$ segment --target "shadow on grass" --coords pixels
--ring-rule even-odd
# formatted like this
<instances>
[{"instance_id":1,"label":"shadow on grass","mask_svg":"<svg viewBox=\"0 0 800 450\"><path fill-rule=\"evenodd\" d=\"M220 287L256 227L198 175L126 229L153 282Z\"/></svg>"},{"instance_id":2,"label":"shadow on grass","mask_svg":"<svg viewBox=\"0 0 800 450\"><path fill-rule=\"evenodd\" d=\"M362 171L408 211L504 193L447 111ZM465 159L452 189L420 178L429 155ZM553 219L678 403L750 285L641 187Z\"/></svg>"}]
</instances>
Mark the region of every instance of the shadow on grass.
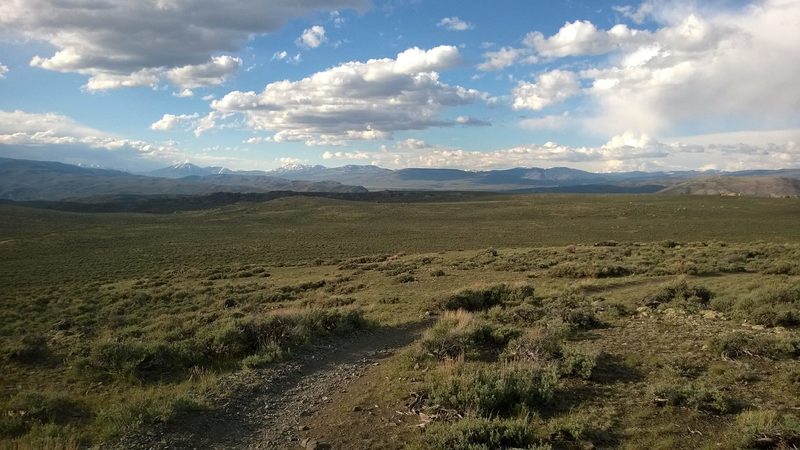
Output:
<instances>
[{"instance_id":1,"label":"shadow on grass","mask_svg":"<svg viewBox=\"0 0 800 450\"><path fill-rule=\"evenodd\" d=\"M591 376L591 381L601 384L610 384L618 382L636 382L644 380L644 376L638 368L632 366L621 357L610 353L603 352L598 356L596 365Z\"/></svg>"}]
</instances>

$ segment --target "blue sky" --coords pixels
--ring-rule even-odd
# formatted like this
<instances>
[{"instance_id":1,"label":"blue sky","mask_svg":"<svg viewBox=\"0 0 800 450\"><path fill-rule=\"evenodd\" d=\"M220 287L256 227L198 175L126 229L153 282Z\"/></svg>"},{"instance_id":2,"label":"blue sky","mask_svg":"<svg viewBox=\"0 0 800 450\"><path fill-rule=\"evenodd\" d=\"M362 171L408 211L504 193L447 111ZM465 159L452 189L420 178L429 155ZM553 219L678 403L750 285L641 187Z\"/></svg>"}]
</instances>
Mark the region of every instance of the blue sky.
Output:
<instances>
[{"instance_id":1,"label":"blue sky","mask_svg":"<svg viewBox=\"0 0 800 450\"><path fill-rule=\"evenodd\" d=\"M244 169L269 169L288 164L375 164L387 167L455 167L473 169L568 166L597 171L800 167L800 57L800 3L795 0L735 1L520 1L478 2L418 0L231 0L222 7L208 0L11 0L0 7L0 156L52 160L140 171L182 161Z\"/></svg>"}]
</instances>

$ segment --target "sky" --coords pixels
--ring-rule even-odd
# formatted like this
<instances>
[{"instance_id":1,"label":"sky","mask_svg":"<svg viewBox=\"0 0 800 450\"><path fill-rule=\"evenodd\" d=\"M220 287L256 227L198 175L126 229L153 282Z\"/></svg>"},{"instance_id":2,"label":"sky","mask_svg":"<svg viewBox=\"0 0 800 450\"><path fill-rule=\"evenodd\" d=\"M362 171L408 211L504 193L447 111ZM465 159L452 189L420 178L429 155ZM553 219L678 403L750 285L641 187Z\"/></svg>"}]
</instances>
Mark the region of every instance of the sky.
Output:
<instances>
[{"instance_id":1,"label":"sky","mask_svg":"<svg viewBox=\"0 0 800 450\"><path fill-rule=\"evenodd\" d=\"M800 166L800 0L672 0L633 2L622 0L500 0L494 1L430 0L5 0L0 3L0 157L46 160L140 172L185 161L204 166L267 170L297 164L373 164L388 168L445 167L478 170L518 167L570 167L599 172L625 171L774 169Z\"/></svg>"}]
</instances>

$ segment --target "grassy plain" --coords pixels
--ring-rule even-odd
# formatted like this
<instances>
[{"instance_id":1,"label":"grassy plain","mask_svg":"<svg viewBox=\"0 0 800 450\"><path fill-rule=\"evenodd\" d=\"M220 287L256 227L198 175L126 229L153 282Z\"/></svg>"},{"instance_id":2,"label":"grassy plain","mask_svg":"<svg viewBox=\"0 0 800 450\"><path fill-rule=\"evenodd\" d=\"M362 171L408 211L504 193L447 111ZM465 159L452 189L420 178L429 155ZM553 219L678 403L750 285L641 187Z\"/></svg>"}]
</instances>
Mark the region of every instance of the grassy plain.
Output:
<instances>
[{"instance_id":1,"label":"grassy plain","mask_svg":"<svg viewBox=\"0 0 800 450\"><path fill-rule=\"evenodd\" d=\"M314 418L313 431L338 446L386 446L395 441L427 448L555 447L704 448L800 445L800 373L796 367L800 350L800 207L798 200L705 197L519 195L453 202L383 203L300 197L173 214L85 214L0 206L0 356L4 368L0 386L0 439L9 447L67 447L97 443L195 409L212 408L205 396L222 374L278 364L312 341L350 334L354 329L417 323L429 312L440 318L422 339L371 373L366 380ZM404 416L406 392L414 392L426 399ZM353 404L381 404L385 409L369 415L354 412ZM380 389L388 377L394 388Z\"/></svg>"}]
</instances>

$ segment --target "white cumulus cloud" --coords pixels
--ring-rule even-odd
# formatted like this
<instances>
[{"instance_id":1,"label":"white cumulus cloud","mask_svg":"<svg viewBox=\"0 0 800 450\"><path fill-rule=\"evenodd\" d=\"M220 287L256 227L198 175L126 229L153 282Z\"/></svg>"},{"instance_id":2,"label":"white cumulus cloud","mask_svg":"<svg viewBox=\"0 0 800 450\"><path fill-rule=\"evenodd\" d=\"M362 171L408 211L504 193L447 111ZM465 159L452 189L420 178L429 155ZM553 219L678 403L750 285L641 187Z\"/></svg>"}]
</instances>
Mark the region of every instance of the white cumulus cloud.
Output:
<instances>
[{"instance_id":1,"label":"white cumulus cloud","mask_svg":"<svg viewBox=\"0 0 800 450\"><path fill-rule=\"evenodd\" d=\"M173 84L187 89L191 89L222 84L241 67L242 62L240 58L224 55L222 56L214 56L206 63L194 65L188 65L171 69L166 72L166 76Z\"/></svg>"},{"instance_id":2,"label":"white cumulus cloud","mask_svg":"<svg viewBox=\"0 0 800 450\"><path fill-rule=\"evenodd\" d=\"M513 65L522 60L532 63L536 62L535 57L527 49L523 49L508 47L503 47L497 50L488 51L483 54L484 60L477 66L479 70L486 71L493 71L500 70Z\"/></svg>"},{"instance_id":3,"label":"white cumulus cloud","mask_svg":"<svg viewBox=\"0 0 800 450\"><path fill-rule=\"evenodd\" d=\"M297 41L298 45L310 48L316 48L318 47L327 41L326 32L324 26L316 25L304 30Z\"/></svg>"},{"instance_id":4,"label":"white cumulus cloud","mask_svg":"<svg viewBox=\"0 0 800 450\"><path fill-rule=\"evenodd\" d=\"M440 81L438 71L454 67L462 63L458 48L451 46L441 46L426 50L412 48L400 53L394 58L375 59L364 62L348 62L296 81L285 80L268 84L261 93L234 91L211 103L212 110L220 113L243 115L249 129L274 131L273 141L302 141L309 145L339 145L348 141L390 139L394 131L458 125L458 122L441 119L440 112L447 108L488 100L488 95L475 90L445 84Z\"/></svg>"},{"instance_id":5,"label":"white cumulus cloud","mask_svg":"<svg viewBox=\"0 0 800 450\"><path fill-rule=\"evenodd\" d=\"M541 110L548 106L562 102L580 92L580 83L577 75L573 72L560 70L555 70L538 75L536 83L523 82L519 82L513 92L514 97L513 108L518 110L520 109Z\"/></svg>"},{"instance_id":6,"label":"white cumulus cloud","mask_svg":"<svg viewBox=\"0 0 800 450\"><path fill-rule=\"evenodd\" d=\"M149 126L152 130L165 131L173 130L181 126L191 126L196 123L199 117L199 114L196 113L188 115L182 115L164 114L161 119L160 119Z\"/></svg>"},{"instance_id":7,"label":"white cumulus cloud","mask_svg":"<svg viewBox=\"0 0 800 450\"><path fill-rule=\"evenodd\" d=\"M448 30L455 31L464 31L473 29L474 25L471 23L460 19L459 17L454 16L452 17L447 17L443 18L438 22L437 26Z\"/></svg>"},{"instance_id":8,"label":"white cumulus cloud","mask_svg":"<svg viewBox=\"0 0 800 450\"><path fill-rule=\"evenodd\" d=\"M173 92L172 96L176 97L181 98L190 98L194 96L194 92L190 89L189 88L185 88L178 92Z\"/></svg>"}]
</instances>

